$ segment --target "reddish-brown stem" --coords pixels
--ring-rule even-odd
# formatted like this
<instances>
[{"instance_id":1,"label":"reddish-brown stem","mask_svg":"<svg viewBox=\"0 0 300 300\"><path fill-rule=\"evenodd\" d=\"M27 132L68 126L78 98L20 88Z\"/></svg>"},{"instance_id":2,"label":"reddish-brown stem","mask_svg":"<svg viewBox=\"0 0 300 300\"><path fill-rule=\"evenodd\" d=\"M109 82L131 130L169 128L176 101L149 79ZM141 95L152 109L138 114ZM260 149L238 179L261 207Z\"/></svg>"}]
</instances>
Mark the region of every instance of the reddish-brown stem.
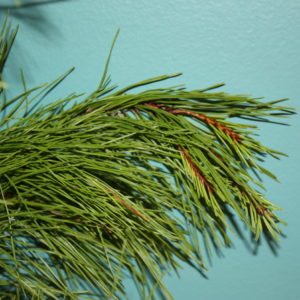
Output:
<instances>
[{"instance_id":1,"label":"reddish-brown stem","mask_svg":"<svg viewBox=\"0 0 300 300\"><path fill-rule=\"evenodd\" d=\"M148 219L143 215L123 200L116 194L107 188L102 186L101 186L102 188L112 194L116 200L123 204L123 205L137 215L143 219L143 220L148 221ZM48 213L49 213L56 216L63 216L63 214L59 212L53 211L48 211ZM81 221L82 219L80 218L78 218L73 220L77 221ZM99 224L97 224L97 226L102 226ZM74 188L76 188L75 185Z\"/></svg>"},{"instance_id":2,"label":"reddish-brown stem","mask_svg":"<svg viewBox=\"0 0 300 300\"><path fill-rule=\"evenodd\" d=\"M254 204L255 208L257 212L260 216L264 216L266 215L270 217L272 217L273 214L266 208L260 205L258 205ZM233 183L232 186L234 186L238 188L241 193L242 197L246 194L249 197L251 197L247 191L240 185L236 183Z\"/></svg>"},{"instance_id":3,"label":"reddish-brown stem","mask_svg":"<svg viewBox=\"0 0 300 300\"><path fill-rule=\"evenodd\" d=\"M117 200L130 210L137 215L143 219L143 220L148 221L148 219L146 217L136 210L123 200L117 195L108 189L109 188L104 187L102 188L111 193L112 193L112 194L115 198Z\"/></svg>"},{"instance_id":4,"label":"reddish-brown stem","mask_svg":"<svg viewBox=\"0 0 300 300\"><path fill-rule=\"evenodd\" d=\"M268 209L262 206L257 206L256 209L257 213L261 216L265 216L266 215L270 217L273 215L268 211Z\"/></svg>"},{"instance_id":5,"label":"reddish-brown stem","mask_svg":"<svg viewBox=\"0 0 300 300\"><path fill-rule=\"evenodd\" d=\"M53 215L62 216L62 213L53 211L49 211L47 212Z\"/></svg>"},{"instance_id":6,"label":"reddish-brown stem","mask_svg":"<svg viewBox=\"0 0 300 300\"><path fill-rule=\"evenodd\" d=\"M167 107L163 104L151 102L147 102L142 104L145 104L143 105L154 108Z\"/></svg>"},{"instance_id":7,"label":"reddish-brown stem","mask_svg":"<svg viewBox=\"0 0 300 300\"><path fill-rule=\"evenodd\" d=\"M189 116L194 117L203 121L206 123L211 125L223 131L224 133L228 135L234 140L238 142L241 142L241 136L236 133L231 129L224 125L220 123L216 120L212 118L206 116L206 115L182 109L177 109L167 106L163 104L151 102L144 103L144 106L145 105L152 108L161 108L170 113L175 115L177 114Z\"/></svg>"},{"instance_id":8,"label":"reddish-brown stem","mask_svg":"<svg viewBox=\"0 0 300 300\"><path fill-rule=\"evenodd\" d=\"M216 151L214 149L210 148L210 150L223 164L224 162L224 160L220 154Z\"/></svg>"},{"instance_id":9,"label":"reddish-brown stem","mask_svg":"<svg viewBox=\"0 0 300 300\"><path fill-rule=\"evenodd\" d=\"M192 160L188 153L187 152L182 146L178 146L179 151L183 154L184 157L187 161L189 165L193 171L195 175L199 180L203 186L207 188L208 192L211 193L212 191L212 190L209 184L206 180L204 176L202 176L199 170L199 169Z\"/></svg>"}]
</instances>

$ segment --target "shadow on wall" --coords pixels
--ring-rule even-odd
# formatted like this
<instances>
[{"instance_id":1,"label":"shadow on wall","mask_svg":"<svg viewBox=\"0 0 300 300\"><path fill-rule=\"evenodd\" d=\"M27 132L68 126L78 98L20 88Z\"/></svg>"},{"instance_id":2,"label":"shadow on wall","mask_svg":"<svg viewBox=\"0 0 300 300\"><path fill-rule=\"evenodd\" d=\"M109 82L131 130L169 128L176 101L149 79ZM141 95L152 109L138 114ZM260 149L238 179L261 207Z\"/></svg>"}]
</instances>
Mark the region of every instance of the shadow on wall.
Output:
<instances>
[{"instance_id":1,"label":"shadow on wall","mask_svg":"<svg viewBox=\"0 0 300 300\"><path fill-rule=\"evenodd\" d=\"M0 5L0 8L7 9L12 9L29 7L38 6L40 5L52 3L62 1L68 1L66 0L47 0L35 1L17 0L10 0L15 4L8 4Z\"/></svg>"},{"instance_id":2,"label":"shadow on wall","mask_svg":"<svg viewBox=\"0 0 300 300\"><path fill-rule=\"evenodd\" d=\"M239 238L250 253L255 256L259 254L259 248L264 246L265 242L274 256L278 256L278 252L280 247L280 245L270 234L267 229L263 231L261 237L256 241L255 236L253 233L250 233L250 237L245 236L249 234L249 230L247 228L246 232L242 227L244 226L241 223L228 207L224 206L223 208L226 213L227 218L234 232ZM215 249L218 256L222 256L221 249ZM281 232L281 238L286 238L285 234ZM209 256L209 260L211 264L211 259Z\"/></svg>"},{"instance_id":3,"label":"shadow on wall","mask_svg":"<svg viewBox=\"0 0 300 300\"><path fill-rule=\"evenodd\" d=\"M0 21L4 20L8 15L12 22L13 26L20 25L20 28L26 28L27 26L29 32L38 33L37 39L41 39L41 42L57 39L60 35L59 26L51 22L46 7L49 5L60 2L67 2L68 0L27 0L9 0L5 1L1 1L0 10ZM8 77L16 78L16 74L20 74L20 68L26 69L26 77L29 82L32 77L26 65L31 64L35 64L34 59L26 49L24 52L24 47L20 45L17 38L14 44L13 51L15 53L14 58L6 69L8 72Z\"/></svg>"},{"instance_id":4,"label":"shadow on wall","mask_svg":"<svg viewBox=\"0 0 300 300\"><path fill-rule=\"evenodd\" d=\"M22 0L16 1L10 0L11 4L4 5L0 5L0 16L3 17L9 15L12 19L16 20L16 22L25 24L31 27L38 32L42 34L49 33L54 29L58 27L51 23L47 17L45 8L44 10L42 6L60 2L65 2L70 0L57 0L35 1L30 1ZM18 2L20 4L14 4Z\"/></svg>"}]
</instances>

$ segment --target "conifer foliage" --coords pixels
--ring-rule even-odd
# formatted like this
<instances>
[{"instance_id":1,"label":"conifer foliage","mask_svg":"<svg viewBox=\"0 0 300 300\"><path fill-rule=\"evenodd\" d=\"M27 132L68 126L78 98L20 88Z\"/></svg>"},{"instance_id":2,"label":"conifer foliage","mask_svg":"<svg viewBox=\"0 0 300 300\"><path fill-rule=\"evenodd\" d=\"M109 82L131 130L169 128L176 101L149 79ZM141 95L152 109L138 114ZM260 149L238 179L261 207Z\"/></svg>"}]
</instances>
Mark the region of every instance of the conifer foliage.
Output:
<instances>
[{"instance_id":1,"label":"conifer foliage","mask_svg":"<svg viewBox=\"0 0 300 300\"><path fill-rule=\"evenodd\" d=\"M276 180L275 176L260 164L266 156L280 157L283 153L268 148L252 137L256 126L245 121L270 122L270 117L282 118L292 114L294 109L280 105L285 99L269 102L243 95L231 95L217 90L222 84L203 89L187 90L182 86L151 89L151 83L160 82L181 74L160 76L120 89L111 85L107 70L111 52L98 88L87 96L72 94L46 105L42 101L73 69L50 83L29 89L22 74L21 79L24 91L13 99L8 99L6 89L8 85L1 78L0 131L0 299L96 299L127 299L123 279L131 275L143 299L172 298L161 279L170 270L177 270L181 261L204 273L206 269L202 252L231 246L230 232L234 231L234 216L247 225L257 241L263 233L276 242L281 233L279 225L284 222L275 214L279 208L264 197L262 184L254 174L263 173ZM1 30L0 53L0 65L1 75L17 32L5 22ZM244 119L242 123L233 122L232 117ZM143 92L135 92L135 87L146 87Z\"/></svg>"}]
</instances>

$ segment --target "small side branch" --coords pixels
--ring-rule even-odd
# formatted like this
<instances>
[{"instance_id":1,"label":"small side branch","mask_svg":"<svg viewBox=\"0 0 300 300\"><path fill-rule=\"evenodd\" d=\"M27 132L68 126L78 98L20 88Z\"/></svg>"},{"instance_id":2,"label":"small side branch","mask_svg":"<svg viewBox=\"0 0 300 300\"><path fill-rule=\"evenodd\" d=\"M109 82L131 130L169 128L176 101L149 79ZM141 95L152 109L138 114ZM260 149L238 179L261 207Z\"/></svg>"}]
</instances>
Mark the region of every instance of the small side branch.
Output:
<instances>
[{"instance_id":1,"label":"small side branch","mask_svg":"<svg viewBox=\"0 0 300 300\"><path fill-rule=\"evenodd\" d=\"M210 194L212 191L210 184L207 181L203 175L202 176L199 169L192 160L188 153L187 152L182 146L178 146L178 150L182 153L184 157L193 171L195 175L199 180L201 184L205 187Z\"/></svg>"},{"instance_id":2,"label":"small side branch","mask_svg":"<svg viewBox=\"0 0 300 300\"><path fill-rule=\"evenodd\" d=\"M148 221L148 219L143 215L127 203L123 200L116 194L107 188L102 186L102 188L112 194L115 199L121 203L127 208L134 213L143 219L143 220Z\"/></svg>"},{"instance_id":3,"label":"small side branch","mask_svg":"<svg viewBox=\"0 0 300 300\"><path fill-rule=\"evenodd\" d=\"M234 140L240 143L242 139L241 136L234 132L233 130L222 124L213 118L207 117L206 115L182 109L176 109L166 105L158 103L149 102L143 104L145 105L152 108L159 108L163 109L168 112L175 115L179 114L180 115L184 115L196 118L201 120L208 124L213 126L219 129L229 136Z\"/></svg>"}]
</instances>

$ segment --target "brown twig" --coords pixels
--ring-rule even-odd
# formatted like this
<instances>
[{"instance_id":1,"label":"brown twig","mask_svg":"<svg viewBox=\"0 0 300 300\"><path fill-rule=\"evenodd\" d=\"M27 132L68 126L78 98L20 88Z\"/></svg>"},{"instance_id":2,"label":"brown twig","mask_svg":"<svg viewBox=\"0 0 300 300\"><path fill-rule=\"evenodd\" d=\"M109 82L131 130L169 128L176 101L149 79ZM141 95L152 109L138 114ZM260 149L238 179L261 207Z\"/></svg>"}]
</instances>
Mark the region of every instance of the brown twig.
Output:
<instances>
[{"instance_id":1,"label":"brown twig","mask_svg":"<svg viewBox=\"0 0 300 300\"><path fill-rule=\"evenodd\" d=\"M123 200L117 195L113 192L107 188L102 186L103 189L109 192L113 195L115 199L121 203L130 210L137 215L143 219L143 220L148 221L148 219L143 215Z\"/></svg>"},{"instance_id":2,"label":"brown twig","mask_svg":"<svg viewBox=\"0 0 300 300\"><path fill-rule=\"evenodd\" d=\"M252 206L253 204L257 212L260 216L264 216L266 215L270 217L274 216L273 215L268 209L261 205L257 205L257 204L252 202ZM231 184L233 185L231 186L237 187L240 192L243 198L246 195L249 197L247 198L251 198L251 196L242 186L235 182Z\"/></svg>"},{"instance_id":3,"label":"brown twig","mask_svg":"<svg viewBox=\"0 0 300 300\"><path fill-rule=\"evenodd\" d=\"M151 102L147 102L143 104L145 105L152 108L161 108L170 113L175 115L177 114L189 116L194 117L203 121L208 124L212 125L221 130L226 134L228 135L234 140L240 143L242 139L241 136L234 132L233 130L222 124L213 118L207 117L206 115L182 109L176 109L171 107L164 104L157 103Z\"/></svg>"},{"instance_id":4,"label":"brown twig","mask_svg":"<svg viewBox=\"0 0 300 300\"><path fill-rule=\"evenodd\" d=\"M212 189L210 185L207 181L204 176L202 176L199 170L199 169L192 160L188 153L187 152L182 146L178 146L179 151L183 154L184 157L187 161L189 165L192 169L196 177L198 178L202 185L204 185L207 189L210 194L212 191Z\"/></svg>"},{"instance_id":5,"label":"brown twig","mask_svg":"<svg viewBox=\"0 0 300 300\"><path fill-rule=\"evenodd\" d=\"M270 217L272 217L272 213L268 211L268 209L262 206L256 206L256 210L257 212L260 216L264 216L266 215Z\"/></svg>"}]
</instances>

